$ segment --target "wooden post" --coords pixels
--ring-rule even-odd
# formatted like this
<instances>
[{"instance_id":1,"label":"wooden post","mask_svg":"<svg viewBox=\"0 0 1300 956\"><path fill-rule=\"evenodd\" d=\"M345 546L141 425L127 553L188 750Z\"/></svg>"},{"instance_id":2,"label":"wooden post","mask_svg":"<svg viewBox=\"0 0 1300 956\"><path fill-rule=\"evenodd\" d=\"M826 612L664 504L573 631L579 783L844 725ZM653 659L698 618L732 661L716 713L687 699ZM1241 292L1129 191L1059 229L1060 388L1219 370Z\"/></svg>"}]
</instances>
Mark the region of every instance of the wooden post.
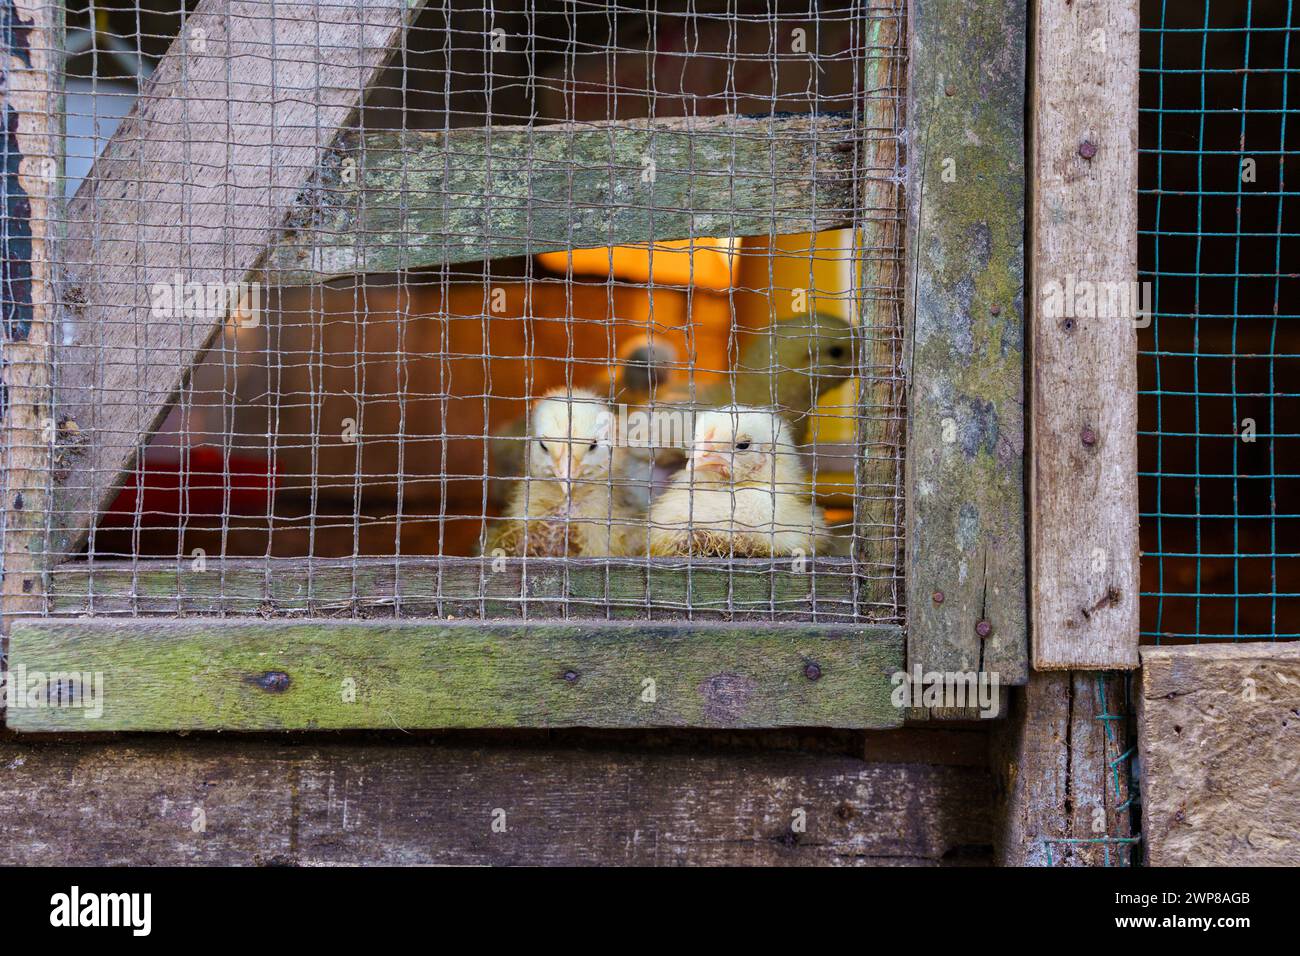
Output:
<instances>
[{"instance_id":1,"label":"wooden post","mask_svg":"<svg viewBox=\"0 0 1300 956\"><path fill-rule=\"evenodd\" d=\"M43 611L47 521L55 424L51 407L51 347L55 318L54 249L61 217L63 5L59 0L15 0L8 4L3 95L4 178L3 333L0 337L0 427L3 431L3 484L0 502L0 560L3 564L3 633L17 617Z\"/></svg>"},{"instance_id":2,"label":"wooden post","mask_svg":"<svg viewBox=\"0 0 1300 956\"><path fill-rule=\"evenodd\" d=\"M908 181L908 231L905 340L908 409L906 478L908 666L932 671L996 671L1004 687L1027 679L1023 449L1024 44L1026 24L1024 0L913 0L909 12Z\"/></svg>"},{"instance_id":3,"label":"wooden post","mask_svg":"<svg viewBox=\"0 0 1300 956\"><path fill-rule=\"evenodd\" d=\"M1027 685L1012 692L1008 717L992 737L990 760L995 789L995 859L999 864L1013 866L1130 866L1136 842L1130 828L1129 734L1124 675L1104 672L1033 673Z\"/></svg>"},{"instance_id":4,"label":"wooden post","mask_svg":"<svg viewBox=\"0 0 1300 956\"><path fill-rule=\"evenodd\" d=\"M904 59L899 50L902 10L896 16L874 9L867 27L861 131L862 219L856 240L861 253L859 300L863 361L868 374L860 386L860 455L857 482L857 533L862 544L860 556L867 577L863 595L867 613L890 613L902 602L897 583L901 568L897 499L901 492L902 387L898 377L901 328L898 288L901 267L894 251L899 249L902 224L902 189L896 177Z\"/></svg>"},{"instance_id":5,"label":"wooden post","mask_svg":"<svg viewBox=\"0 0 1300 956\"><path fill-rule=\"evenodd\" d=\"M1033 665L1039 669L1125 669L1138 667L1139 626L1136 314L1137 240L1138 0L1096 0L1088 3L1041 3L1037 5L1032 134L1032 448L1031 455L1033 622Z\"/></svg>"},{"instance_id":6,"label":"wooden post","mask_svg":"<svg viewBox=\"0 0 1300 956\"><path fill-rule=\"evenodd\" d=\"M81 436L56 495L52 547L65 558L80 549L89 527L115 494L125 474L227 317L160 298L156 290L174 287L209 289L245 281L340 129L348 123L423 0L388 0L326 5L290 0L201 0L151 77L132 113L122 122L69 206L66 249L68 319L59 348L59 408Z\"/></svg>"}]
</instances>

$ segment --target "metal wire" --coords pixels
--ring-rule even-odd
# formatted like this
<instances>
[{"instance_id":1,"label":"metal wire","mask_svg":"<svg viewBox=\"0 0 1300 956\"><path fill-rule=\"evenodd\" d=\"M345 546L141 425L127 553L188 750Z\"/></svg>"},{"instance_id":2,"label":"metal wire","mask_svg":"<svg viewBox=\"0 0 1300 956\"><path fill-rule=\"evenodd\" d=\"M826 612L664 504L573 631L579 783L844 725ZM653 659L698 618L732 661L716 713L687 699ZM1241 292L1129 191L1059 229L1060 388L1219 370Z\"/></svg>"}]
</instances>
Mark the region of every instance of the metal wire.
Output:
<instances>
[{"instance_id":1,"label":"metal wire","mask_svg":"<svg viewBox=\"0 0 1300 956\"><path fill-rule=\"evenodd\" d=\"M51 537L52 610L103 614L276 613L563 617L658 616L900 621L902 419L898 282L901 232L896 203L865 207L863 182L902 183L903 0L789 4L730 1L644 4L442 2L429 3L347 127L315 129L316 142L334 148L297 203L291 239L310 246L308 259L268 258L256 324L233 312L104 514L59 516L95 519L85 550L59 551ZM556 491L538 446L571 443L562 464L577 469L583 401L566 402L559 436L538 401L554 389L607 406L699 411L734 403L772 408L793 426L802 469L759 468L770 499L807 502L788 530L816 547L778 545L778 528L704 535L698 491L679 525L659 521L654 509L692 449L657 448L634 480L611 467L585 477L605 503L526 521L532 502ZM178 5L92 4L68 7L67 195L106 184L93 163L136 102L137 93L197 14ZM124 391L146 413L158 382L147 380L151 316L133 315L135 382ZM182 124L169 134L190 175L208 149ZM301 263L347 253L357 268L303 282ZM386 192L361 191L348 219L332 219L370 168L383 168ZM653 526L684 530L681 550L647 554ZM57 354L60 375L105 359L102 348ZM590 206L602 180L617 209L594 226ZM237 188L217 241L231 241L242 225ZM129 431L93 434L128 459L136 437ZM189 293L183 274L154 293L179 307ZM612 555L576 547L594 524ZM826 358L844 328L843 371L827 372ZM95 405L124 399L96 376ZM638 494L630 510L610 511L626 485ZM812 509L825 514L830 535L818 541ZM323 43L309 54L324 59L348 54ZM785 159L796 146L811 159L798 168ZM725 467L738 472L738 431ZM208 104L238 117L240 102ZM646 228L632 236L624 222L637 216ZM60 268L83 271L95 262L63 261ZM643 132L641 154L624 146Z\"/></svg>"},{"instance_id":2,"label":"metal wire","mask_svg":"<svg viewBox=\"0 0 1300 956\"><path fill-rule=\"evenodd\" d=\"M1141 337L1139 442L1143 569L1142 635L1146 642L1300 638L1300 499L1297 495L1300 383L1300 282L1300 209L1285 179L1285 156L1296 148L1300 101L1292 39L1295 28L1293 0L1176 2L1149 0L1142 4L1140 227L1140 276L1152 285L1153 322Z\"/></svg>"}]
</instances>

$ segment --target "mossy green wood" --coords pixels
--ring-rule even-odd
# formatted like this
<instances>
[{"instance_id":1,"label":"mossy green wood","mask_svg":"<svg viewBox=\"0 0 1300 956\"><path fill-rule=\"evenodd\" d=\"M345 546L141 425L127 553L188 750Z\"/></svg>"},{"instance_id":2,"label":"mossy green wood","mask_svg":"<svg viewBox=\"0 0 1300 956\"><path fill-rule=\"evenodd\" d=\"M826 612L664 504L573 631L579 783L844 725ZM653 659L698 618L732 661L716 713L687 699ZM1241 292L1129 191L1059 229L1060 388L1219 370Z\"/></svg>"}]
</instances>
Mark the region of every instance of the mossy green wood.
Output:
<instances>
[{"instance_id":1,"label":"mossy green wood","mask_svg":"<svg viewBox=\"0 0 1300 956\"><path fill-rule=\"evenodd\" d=\"M906 559L909 667L943 671L996 670L1004 686L1028 679L1025 554L1023 377L1025 4L1023 0L971 3L966 0L915 0L909 8L908 265L905 365L907 370Z\"/></svg>"},{"instance_id":2,"label":"mossy green wood","mask_svg":"<svg viewBox=\"0 0 1300 956\"><path fill-rule=\"evenodd\" d=\"M82 708L41 706L31 695L6 710L6 725L20 731L117 731L545 727L765 727L806 726L881 728L901 725L902 713L891 704L891 676L903 667L900 629L844 627L546 623L513 625L430 621L332 621L87 619L24 620L12 628L9 664L30 689L54 673L103 674L102 714L93 718Z\"/></svg>"},{"instance_id":3,"label":"mossy green wood","mask_svg":"<svg viewBox=\"0 0 1300 956\"><path fill-rule=\"evenodd\" d=\"M858 622L855 592L861 585L851 560L818 557L795 569L788 560L558 559L371 558L322 560L101 561L63 564L50 574L51 611L56 614L137 615L224 614L379 616L401 614L462 618L546 618L739 620L838 623Z\"/></svg>"},{"instance_id":4,"label":"mossy green wood","mask_svg":"<svg viewBox=\"0 0 1300 956\"><path fill-rule=\"evenodd\" d=\"M395 271L568 249L716 236L776 235L843 227L851 222L854 207L853 124L848 117L785 116L640 120L555 126L466 128L442 132L413 131L342 134L288 216L288 231L264 256L267 281L283 285L302 284L357 273Z\"/></svg>"}]
</instances>

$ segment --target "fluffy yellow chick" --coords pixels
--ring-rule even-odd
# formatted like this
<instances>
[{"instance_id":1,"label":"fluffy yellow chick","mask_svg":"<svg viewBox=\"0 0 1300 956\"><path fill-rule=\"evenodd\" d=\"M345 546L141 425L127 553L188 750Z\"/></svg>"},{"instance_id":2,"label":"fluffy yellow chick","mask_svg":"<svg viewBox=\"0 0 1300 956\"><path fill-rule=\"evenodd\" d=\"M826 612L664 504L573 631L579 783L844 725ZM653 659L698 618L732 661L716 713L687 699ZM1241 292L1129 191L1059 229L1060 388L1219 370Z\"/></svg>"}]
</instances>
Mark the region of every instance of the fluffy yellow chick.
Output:
<instances>
[{"instance_id":1,"label":"fluffy yellow chick","mask_svg":"<svg viewBox=\"0 0 1300 956\"><path fill-rule=\"evenodd\" d=\"M644 554L643 514L627 496L622 449L615 447L615 419L608 406L590 391L559 388L547 393L534 404L526 454L527 479L516 479L504 517L490 532L484 551L489 556L500 550L511 556L601 556L629 554L639 541Z\"/></svg>"},{"instance_id":2,"label":"fluffy yellow chick","mask_svg":"<svg viewBox=\"0 0 1300 956\"><path fill-rule=\"evenodd\" d=\"M617 402L638 405L646 403L658 390L663 389L677 372L678 358L676 349L668 342L639 336L620 349L619 362L609 368L604 384L597 382L594 387L599 392L612 391ZM489 498L493 504L504 507L518 477L524 472L526 416L520 415L495 429L490 436L491 479L489 483ZM630 459L625 464L632 482L633 495L643 508L648 505L653 474L653 458L650 448L629 449Z\"/></svg>"},{"instance_id":3,"label":"fluffy yellow chick","mask_svg":"<svg viewBox=\"0 0 1300 956\"><path fill-rule=\"evenodd\" d=\"M789 424L773 411L734 405L697 414L688 466L679 472L668 489L655 500L650 513L650 554L655 555L704 555L754 557L816 553L830 543L823 515L809 497L806 474L793 443Z\"/></svg>"}]
</instances>

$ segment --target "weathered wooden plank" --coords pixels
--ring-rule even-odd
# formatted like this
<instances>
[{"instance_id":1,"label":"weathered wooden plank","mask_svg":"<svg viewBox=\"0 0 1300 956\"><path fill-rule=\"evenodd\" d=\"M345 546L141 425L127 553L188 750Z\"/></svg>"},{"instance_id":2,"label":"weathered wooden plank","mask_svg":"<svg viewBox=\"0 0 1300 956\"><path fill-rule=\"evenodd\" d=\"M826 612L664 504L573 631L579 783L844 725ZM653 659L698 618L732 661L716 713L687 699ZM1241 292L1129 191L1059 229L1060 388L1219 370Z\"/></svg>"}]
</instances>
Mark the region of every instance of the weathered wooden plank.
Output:
<instances>
[{"instance_id":1,"label":"weathered wooden plank","mask_svg":"<svg viewBox=\"0 0 1300 956\"><path fill-rule=\"evenodd\" d=\"M811 232L848 225L853 214L853 124L838 115L664 119L519 127L464 128L441 132L409 131L342 134L288 217L289 232L266 254L266 280L280 285L303 284L362 272L386 272L562 250L716 236L740 236Z\"/></svg>"},{"instance_id":2,"label":"weathered wooden plank","mask_svg":"<svg viewBox=\"0 0 1300 956\"><path fill-rule=\"evenodd\" d=\"M41 612L44 605L44 573L47 562L45 530L51 486L51 448L55 425L52 403L51 347L54 325L56 243L62 216L62 116L64 9L60 3L15 0L5 8L3 83L3 166L0 170L0 197L3 321L0 336L0 565L3 575L0 602L0 630L5 631L16 616Z\"/></svg>"},{"instance_id":3,"label":"weathered wooden plank","mask_svg":"<svg viewBox=\"0 0 1300 956\"><path fill-rule=\"evenodd\" d=\"M147 615L378 616L420 615L459 619L519 618L748 620L847 623L858 622L855 569L848 559L818 558L796 571L787 560L567 559L364 558L320 560L274 559L97 561L64 563L50 574L50 609L54 614Z\"/></svg>"},{"instance_id":4,"label":"weathered wooden plank","mask_svg":"<svg viewBox=\"0 0 1300 956\"><path fill-rule=\"evenodd\" d=\"M228 729L239 730L498 727L813 726L865 728L899 726L903 717L890 701L890 676L903 664L900 629L784 625L742 628L727 625L503 624L408 621L171 621L92 619L18 621L11 634L10 667L38 690L9 705L6 725L23 731ZM40 691L57 673L102 674L102 707L44 706Z\"/></svg>"},{"instance_id":5,"label":"weathered wooden plank","mask_svg":"<svg viewBox=\"0 0 1300 956\"><path fill-rule=\"evenodd\" d=\"M1131 295L1137 275L1138 0L1105 0L1084 4L1046 3L1037 5L1032 136L1033 359L1031 464L1034 667L1041 669L1124 669L1138 666L1137 344Z\"/></svg>"},{"instance_id":6,"label":"weathered wooden plank","mask_svg":"<svg viewBox=\"0 0 1300 956\"><path fill-rule=\"evenodd\" d=\"M901 545L899 502L901 498L903 395L900 364L903 191L898 172L900 127L905 73L900 10L897 15L875 10L867 26L863 85L865 96L861 122L861 217L857 238L861 254L859 300L863 363L868 370L859 390L859 454L854 502L861 559L870 569L865 598L869 606L896 608L903 602L900 585Z\"/></svg>"},{"instance_id":7,"label":"weathered wooden plank","mask_svg":"<svg viewBox=\"0 0 1300 956\"><path fill-rule=\"evenodd\" d=\"M1023 467L1023 406L1024 64L1026 16L1024 0L972 4L961 0L916 0L910 6L908 130L908 240L904 366L907 370L906 542L910 664L938 671L997 670L1004 686L1027 680Z\"/></svg>"},{"instance_id":8,"label":"weathered wooden plank","mask_svg":"<svg viewBox=\"0 0 1300 956\"><path fill-rule=\"evenodd\" d=\"M245 281L324 153L382 67L422 0L380 0L359 4L351 0L202 0L152 75L133 112L121 124L69 206L62 344L58 357L58 407L83 441L62 449L67 461L56 502L57 550L75 554L89 525L109 502L139 450L166 411L179 385L227 318L225 302L212 306L165 302L154 290L195 283L205 290Z\"/></svg>"},{"instance_id":9,"label":"weathered wooden plank","mask_svg":"<svg viewBox=\"0 0 1300 956\"><path fill-rule=\"evenodd\" d=\"M995 857L1000 865L1016 866L1131 866L1136 841L1131 832L1126 698L1123 675L1112 672L1053 672L1032 674L1026 686L1012 695L1007 720L995 731L991 748L991 769L995 782Z\"/></svg>"},{"instance_id":10,"label":"weathered wooden plank","mask_svg":"<svg viewBox=\"0 0 1300 956\"><path fill-rule=\"evenodd\" d=\"M1143 648L1137 734L1142 763L1143 834L1147 864L1157 866L1300 866L1300 650L1300 643L1247 643Z\"/></svg>"},{"instance_id":11,"label":"weathered wooden plank","mask_svg":"<svg viewBox=\"0 0 1300 956\"><path fill-rule=\"evenodd\" d=\"M832 754L600 747L434 745L425 741L354 744L154 738L90 744L33 745L0 742L0 805L4 805L5 841L0 841L0 862L93 865L281 864L750 865L938 865L988 862L990 781L984 767L934 761L914 752L875 762Z\"/></svg>"}]
</instances>

